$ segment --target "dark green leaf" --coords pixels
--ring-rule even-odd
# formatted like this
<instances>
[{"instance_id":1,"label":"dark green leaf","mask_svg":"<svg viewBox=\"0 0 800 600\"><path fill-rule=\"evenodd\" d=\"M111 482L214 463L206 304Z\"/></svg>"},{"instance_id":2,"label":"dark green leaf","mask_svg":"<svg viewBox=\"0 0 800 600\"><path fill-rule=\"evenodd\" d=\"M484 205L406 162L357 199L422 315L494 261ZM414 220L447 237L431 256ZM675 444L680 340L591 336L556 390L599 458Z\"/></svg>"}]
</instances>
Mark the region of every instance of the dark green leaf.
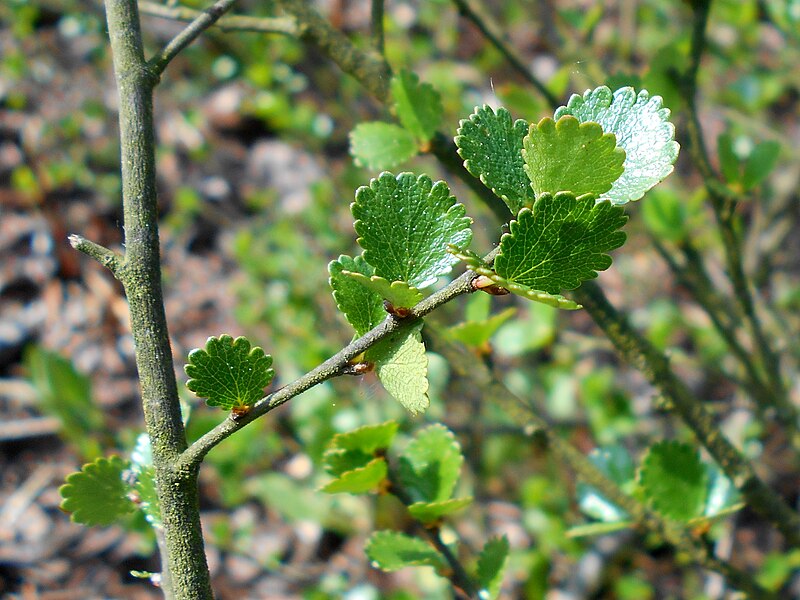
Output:
<instances>
[{"instance_id":1,"label":"dark green leaf","mask_svg":"<svg viewBox=\"0 0 800 600\"><path fill-rule=\"evenodd\" d=\"M350 134L350 153L358 165L373 170L389 169L408 160L417 154L418 150L417 142L412 133L395 124L380 122L359 123Z\"/></svg>"},{"instance_id":2,"label":"dark green leaf","mask_svg":"<svg viewBox=\"0 0 800 600\"><path fill-rule=\"evenodd\" d=\"M556 120L565 115L573 115L582 122L595 122L600 124L604 131L615 134L617 143L626 153L623 174L616 180L611 189L600 198L608 198L613 204L623 204L641 198L644 193L670 174L679 151L679 144L674 141L675 128L669 120L670 111L662 106L661 96L652 96L644 89L637 94L632 87L624 87L612 93L608 87L603 86L571 97L566 107L561 107L554 112Z\"/></svg>"},{"instance_id":3,"label":"dark green leaf","mask_svg":"<svg viewBox=\"0 0 800 600\"><path fill-rule=\"evenodd\" d=\"M534 195L529 180L524 171L524 162L522 157L523 139L528 133L528 123L521 119L513 122L510 113L505 108L499 107L496 114L488 104L476 109L470 117L461 121L455 140L459 154L464 160L464 166L473 176L477 177L490 189L507 204L512 213L516 215L520 209L533 203Z\"/></svg>"},{"instance_id":4,"label":"dark green leaf","mask_svg":"<svg viewBox=\"0 0 800 600\"><path fill-rule=\"evenodd\" d=\"M364 249L364 259L375 268L375 274L391 281L402 281L421 289L435 282L438 277L449 272L456 261L446 250L448 244L468 245L472 235L470 228L471 220L465 216L464 206L457 203L444 182L433 183L425 174L417 177L410 173L402 173L396 177L387 172L357 190L352 212L356 220L354 226L359 236L358 242Z\"/></svg>"},{"instance_id":5,"label":"dark green leaf","mask_svg":"<svg viewBox=\"0 0 800 600\"><path fill-rule=\"evenodd\" d=\"M367 277L374 275L374 268L370 265L360 256L354 259L346 255L341 255L338 260L329 263L328 268L330 276L329 283L333 291L333 297L339 309L354 328L358 336L362 336L386 318L386 313L380 296L362 285L349 276L343 275L344 270L350 273L360 273Z\"/></svg>"},{"instance_id":6,"label":"dark green leaf","mask_svg":"<svg viewBox=\"0 0 800 600\"><path fill-rule=\"evenodd\" d=\"M481 600L491 600L498 597L500 591L505 570L508 564L510 546L506 536L491 538L484 546L479 556L477 570L477 580L482 589L478 594Z\"/></svg>"},{"instance_id":7,"label":"dark green leaf","mask_svg":"<svg viewBox=\"0 0 800 600\"><path fill-rule=\"evenodd\" d=\"M687 520L703 514L708 490L708 473L696 450L689 445L673 441L664 441L651 446L642 463L639 479L646 498L652 503L655 509L665 516L677 520Z\"/></svg>"},{"instance_id":8,"label":"dark green leaf","mask_svg":"<svg viewBox=\"0 0 800 600\"><path fill-rule=\"evenodd\" d=\"M128 495L131 491L130 486L123 481L122 475L129 465L119 457L113 456L107 459L102 457L84 465L80 471L69 475L66 479L66 483L60 487L59 492L63 499L60 506L64 510L72 513L70 520L87 525L110 525L126 514L132 512L135 507Z\"/></svg>"},{"instance_id":9,"label":"dark green leaf","mask_svg":"<svg viewBox=\"0 0 800 600\"><path fill-rule=\"evenodd\" d=\"M411 566L431 566L437 569L445 569L446 561L440 553L422 540L401 533L389 531L378 531L371 535L365 548L365 552L374 567L390 572Z\"/></svg>"},{"instance_id":10,"label":"dark green leaf","mask_svg":"<svg viewBox=\"0 0 800 600\"><path fill-rule=\"evenodd\" d=\"M610 189L613 183L622 175L625 152L617 146L615 135L603 132L599 124L590 122L581 123L573 116L564 116L557 121L547 118L543 119L537 124L531 124L524 142L523 157L525 161L525 171L531 181L532 188L537 197L545 192L553 194L562 191L570 192L574 195L593 194L596 198Z\"/></svg>"},{"instance_id":11,"label":"dark green leaf","mask_svg":"<svg viewBox=\"0 0 800 600\"><path fill-rule=\"evenodd\" d=\"M611 258L606 253L621 246L625 240L625 233L618 230L628 221L622 209L607 202L596 203L592 196L577 198L568 192L554 195L542 194L535 203L533 209L523 209L515 220L510 222L510 232L501 237L501 250L494 262L494 272L508 281L556 295L563 289L575 289L583 281L597 276L596 271L605 270L611 265Z\"/></svg>"},{"instance_id":12,"label":"dark green leaf","mask_svg":"<svg viewBox=\"0 0 800 600\"><path fill-rule=\"evenodd\" d=\"M208 338L204 349L195 349L189 355L189 362L184 369L190 378L187 382L187 388L206 400L208 406L217 406L228 409L251 406L264 396L264 389L271 381L274 375L274 370L270 368L272 364L272 357L268 355L259 347L251 347L250 343L244 336L234 339L228 335L222 335L218 338L213 337Z\"/></svg>"},{"instance_id":13,"label":"dark green leaf","mask_svg":"<svg viewBox=\"0 0 800 600\"><path fill-rule=\"evenodd\" d=\"M443 109L439 93L429 83L420 83L418 77L413 73L403 70L392 78L390 85L395 110L402 125L421 142L426 142L432 138L441 120Z\"/></svg>"}]
</instances>

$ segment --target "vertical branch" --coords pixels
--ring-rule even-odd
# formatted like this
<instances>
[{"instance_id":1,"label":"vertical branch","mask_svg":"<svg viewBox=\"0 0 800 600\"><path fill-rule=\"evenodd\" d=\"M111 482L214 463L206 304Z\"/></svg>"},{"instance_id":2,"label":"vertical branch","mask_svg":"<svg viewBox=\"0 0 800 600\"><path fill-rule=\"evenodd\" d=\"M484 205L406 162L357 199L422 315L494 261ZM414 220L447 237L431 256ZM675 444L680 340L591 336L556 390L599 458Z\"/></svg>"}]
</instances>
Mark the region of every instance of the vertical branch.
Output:
<instances>
[{"instance_id":1,"label":"vertical branch","mask_svg":"<svg viewBox=\"0 0 800 600\"><path fill-rule=\"evenodd\" d=\"M697 107L697 77L706 42L706 34L711 0L692 0L694 15L689 66L679 80L688 109L689 115L688 129L691 152L695 163L702 176L720 230L728 273L732 283L736 299L740 306L753 341L754 351L758 356L776 395L779 407L787 404L786 388L781 377L779 360L765 334L754 304L748 281L744 271L741 253L741 244L736 231L736 197L722 193L718 179L712 168L704 137ZM795 420L792 424L792 433L796 433L798 426Z\"/></svg>"},{"instance_id":2,"label":"vertical branch","mask_svg":"<svg viewBox=\"0 0 800 600\"><path fill-rule=\"evenodd\" d=\"M172 589L163 590L168 598L198 600L211 599L212 595L199 518L197 483L197 469L176 474L171 467L186 446L162 295L156 195L155 148L152 105L153 90L158 78L146 65L143 50L136 0L106 0L107 21L120 104L119 124L120 130L122 187L126 254L117 274L123 284L129 304L146 426L151 442L167 550L161 561L169 571L166 581L172 581Z\"/></svg>"}]
</instances>

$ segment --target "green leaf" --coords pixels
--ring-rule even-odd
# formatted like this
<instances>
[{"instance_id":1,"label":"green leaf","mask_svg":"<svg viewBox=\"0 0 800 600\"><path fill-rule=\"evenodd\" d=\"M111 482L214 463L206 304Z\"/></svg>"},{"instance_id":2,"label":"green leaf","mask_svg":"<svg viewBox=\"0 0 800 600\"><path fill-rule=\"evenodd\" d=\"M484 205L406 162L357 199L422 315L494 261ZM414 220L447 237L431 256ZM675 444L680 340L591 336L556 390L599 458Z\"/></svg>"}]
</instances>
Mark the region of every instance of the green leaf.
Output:
<instances>
[{"instance_id":1,"label":"green leaf","mask_svg":"<svg viewBox=\"0 0 800 600\"><path fill-rule=\"evenodd\" d=\"M388 336L369 350L365 356L367 360L375 363L377 376L388 393L404 406L411 414L417 414L426 410L429 405L427 370L427 358L421 336L422 322L410 329L397 332Z\"/></svg>"},{"instance_id":2,"label":"green leaf","mask_svg":"<svg viewBox=\"0 0 800 600\"><path fill-rule=\"evenodd\" d=\"M612 481L621 487L626 492L634 485L635 473L634 465L628 452L623 446L611 446L604 448L595 448L589 456L590 461ZM577 493L580 509L590 517L606 523L611 523L623 521L628 518L628 514L622 509L607 499L594 487L580 482L577 487Z\"/></svg>"},{"instance_id":3,"label":"green leaf","mask_svg":"<svg viewBox=\"0 0 800 600\"><path fill-rule=\"evenodd\" d=\"M218 338L209 336L205 348L191 351L188 358L189 362L184 368L190 378L186 384L187 388L206 401L209 406L217 406L227 409L239 407L251 406L264 396L263 390L271 382L275 371L271 368L273 358L265 353L260 347L251 347L250 341L243 337L233 338L228 335L222 335Z\"/></svg>"},{"instance_id":4,"label":"green leaf","mask_svg":"<svg viewBox=\"0 0 800 600\"><path fill-rule=\"evenodd\" d=\"M433 424L420 431L404 450L400 458L398 477L401 484L411 498L412 502L440 502L449 500L459 477L463 459L460 446L452 432L440 424Z\"/></svg>"},{"instance_id":5,"label":"green leaf","mask_svg":"<svg viewBox=\"0 0 800 600\"><path fill-rule=\"evenodd\" d=\"M352 258L346 255L341 255L337 260L329 263L328 268L330 276L329 283L333 291L333 297L339 309L354 328L359 337L363 335L381 322L387 316L380 296L374 292L366 288L350 276L344 275L344 271L351 273L360 273L367 277L374 275L374 268L366 262L362 256Z\"/></svg>"},{"instance_id":6,"label":"green leaf","mask_svg":"<svg viewBox=\"0 0 800 600\"><path fill-rule=\"evenodd\" d=\"M514 306L486 319L479 321L469 321L458 324L452 327L448 331L448 335L452 338L466 345L474 347L480 347L486 344L502 325L516 314L517 310ZM488 298L487 294L481 294L478 298L484 297Z\"/></svg>"},{"instance_id":7,"label":"green leaf","mask_svg":"<svg viewBox=\"0 0 800 600\"><path fill-rule=\"evenodd\" d=\"M472 235L470 228L471 219L466 217L463 205L457 203L444 182L434 182L424 174L416 178L412 173L403 173L397 176L386 172L357 190L356 199L351 208L356 220L354 226L359 236L358 242L364 249L364 259L375 268L375 274L391 281L402 281L421 289L435 282L438 277L449 272L456 261L446 250L448 244L468 245Z\"/></svg>"},{"instance_id":8,"label":"green leaf","mask_svg":"<svg viewBox=\"0 0 800 600\"><path fill-rule=\"evenodd\" d=\"M70 520L87 525L110 525L126 514L134 510L134 505L128 496L131 489L122 478L123 473L130 465L118 456L107 458L101 457L83 466L81 471L70 474L66 479L66 483L59 488L59 492L63 499L60 506L64 510L72 513Z\"/></svg>"},{"instance_id":9,"label":"green leaf","mask_svg":"<svg viewBox=\"0 0 800 600\"><path fill-rule=\"evenodd\" d=\"M681 198L672 190L660 187L651 191L646 202L642 204L642 217L645 224L658 238L674 242L684 240L688 234L686 224L688 217L688 210L685 200Z\"/></svg>"},{"instance_id":10,"label":"green leaf","mask_svg":"<svg viewBox=\"0 0 800 600\"><path fill-rule=\"evenodd\" d=\"M415 74L402 69L399 74L394 75L390 83L391 93L397 115L404 128L410 132L421 142L427 142L432 138L441 120L443 109L439 93L429 83L420 83L418 78Z\"/></svg>"},{"instance_id":11,"label":"green leaf","mask_svg":"<svg viewBox=\"0 0 800 600\"><path fill-rule=\"evenodd\" d=\"M417 502L408 506L408 510L413 518L425 524L431 524L438 521L443 517L459 510L469 505L474 500L470 497L464 498L452 499L436 502Z\"/></svg>"},{"instance_id":12,"label":"green leaf","mask_svg":"<svg viewBox=\"0 0 800 600\"><path fill-rule=\"evenodd\" d=\"M373 170L380 170L389 169L408 160L418 153L418 146L413 134L405 129L395 124L380 122L359 123L350 133L350 153L357 165Z\"/></svg>"},{"instance_id":13,"label":"green leaf","mask_svg":"<svg viewBox=\"0 0 800 600\"><path fill-rule=\"evenodd\" d=\"M346 450L357 450L369 454L371 454L378 450L383 450L388 448L396 435L399 425L396 421L388 421L383 423L375 425L365 425L348 432L336 434L331 441L331 448Z\"/></svg>"},{"instance_id":14,"label":"green leaf","mask_svg":"<svg viewBox=\"0 0 800 600\"><path fill-rule=\"evenodd\" d=\"M372 566L388 572L396 571L409 566L431 566L438 570L446 568L446 561L443 555L422 540L401 533L390 531L379 531L372 534L366 544L365 552L371 562Z\"/></svg>"},{"instance_id":15,"label":"green leaf","mask_svg":"<svg viewBox=\"0 0 800 600\"><path fill-rule=\"evenodd\" d=\"M384 458L379 457L372 460L362 467L346 471L338 477L321 488L321 491L329 493L342 493L361 494L373 491L377 488L382 481L386 479L387 473L387 464Z\"/></svg>"},{"instance_id":16,"label":"green leaf","mask_svg":"<svg viewBox=\"0 0 800 600\"><path fill-rule=\"evenodd\" d=\"M637 94L632 87L624 87L612 93L608 87L603 86L571 97L566 107L561 107L554 112L556 120L565 115L572 115L582 122L595 122L600 124L604 131L615 135L617 143L626 153L623 173L600 199L608 199L614 204L622 204L639 199L651 188L670 174L679 151L679 144L674 141L675 128L669 121L670 111L662 106L662 97L652 96L644 89Z\"/></svg>"},{"instance_id":17,"label":"green leaf","mask_svg":"<svg viewBox=\"0 0 800 600\"><path fill-rule=\"evenodd\" d=\"M746 190L750 190L762 183L769 175L775 167L780 151L780 143L773 141L767 141L757 145L745 161L742 179L742 184Z\"/></svg>"},{"instance_id":18,"label":"green leaf","mask_svg":"<svg viewBox=\"0 0 800 600\"><path fill-rule=\"evenodd\" d=\"M147 522L156 527L162 526L160 503L157 493L155 477L155 469L153 465L151 442L148 433L143 433L138 436L135 448L131 454L131 470L135 476L136 482L134 486L138 500L139 508L144 512Z\"/></svg>"},{"instance_id":19,"label":"green leaf","mask_svg":"<svg viewBox=\"0 0 800 600\"><path fill-rule=\"evenodd\" d=\"M503 578L508 562L510 546L507 536L491 538L484 546L478 558L477 573L477 582L482 589L478 593L478 597L482 600L491 600L498 597L501 587Z\"/></svg>"},{"instance_id":20,"label":"green leaf","mask_svg":"<svg viewBox=\"0 0 800 600\"><path fill-rule=\"evenodd\" d=\"M625 152L617 146L615 134L604 132L600 125L590 122L581 123L573 116L564 116L555 121L548 118L543 119L537 124L531 124L528 135L524 138L523 158L525 162L525 170L537 197L545 192L553 194L562 191L572 192L576 196L591 194L597 197L610 189L613 183L622 174Z\"/></svg>"},{"instance_id":21,"label":"green leaf","mask_svg":"<svg viewBox=\"0 0 800 600\"><path fill-rule=\"evenodd\" d=\"M741 163L734 150L732 136L728 133L723 133L718 136L717 143L718 152L720 163L720 168L725 179L729 183L736 183L740 181L741 177Z\"/></svg>"},{"instance_id":22,"label":"green leaf","mask_svg":"<svg viewBox=\"0 0 800 600\"><path fill-rule=\"evenodd\" d=\"M323 461L326 471L332 475L338 477L349 471L361 468L365 466L375 458L373 454L355 450L329 449L323 454Z\"/></svg>"},{"instance_id":23,"label":"green leaf","mask_svg":"<svg viewBox=\"0 0 800 600\"><path fill-rule=\"evenodd\" d=\"M534 194L524 170L524 161L522 156L523 140L529 129L527 121L520 119L513 122L509 111L501 107L495 113L491 107L485 105L476 109L470 117L461 121L455 139L459 154L464 160L464 167L506 203L513 214L517 214L522 207L533 205Z\"/></svg>"},{"instance_id":24,"label":"green leaf","mask_svg":"<svg viewBox=\"0 0 800 600\"><path fill-rule=\"evenodd\" d=\"M411 308L424 298L418 289L403 281L395 281L390 283L387 279L374 275L369 277L361 273L353 272L344 270L342 274L353 279L369 290L377 294L382 298L398 308Z\"/></svg>"},{"instance_id":25,"label":"green leaf","mask_svg":"<svg viewBox=\"0 0 800 600\"><path fill-rule=\"evenodd\" d=\"M708 472L700 459L696 450L687 444L671 441L664 441L651 446L642 462L639 479L646 498L651 502L656 510L667 517L678 520L687 520L703 514L708 490Z\"/></svg>"},{"instance_id":26,"label":"green leaf","mask_svg":"<svg viewBox=\"0 0 800 600\"><path fill-rule=\"evenodd\" d=\"M606 253L621 246L626 238L625 232L617 231L628 221L622 209L607 202L596 203L592 196L576 197L568 192L554 195L542 194L531 209L523 209L509 227L510 231L502 236L500 244L501 249L494 262L494 271L508 281L556 295L563 289L575 289L583 281L597 276L596 271L607 269L613 261Z\"/></svg>"},{"instance_id":27,"label":"green leaf","mask_svg":"<svg viewBox=\"0 0 800 600\"><path fill-rule=\"evenodd\" d=\"M708 488L703 512L703 516L708 517L713 517L725 512L736 504L740 502L740 495L733 483L727 476L714 465L706 465L708 476Z\"/></svg>"},{"instance_id":28,"label":"green leaf","mask_svg":"<svg viewBox=\"0 0 800 600\"><path fill-rule=\"evenodd\" d=\"M466 263L467 268L490 279L496 284L515 294L546 305L565 310L577 310L583 306L560 295L552 294L513 282L499 275L493 270L476 254L468 250L450 246L448 251Z\"/></svg>"}]
</instances>

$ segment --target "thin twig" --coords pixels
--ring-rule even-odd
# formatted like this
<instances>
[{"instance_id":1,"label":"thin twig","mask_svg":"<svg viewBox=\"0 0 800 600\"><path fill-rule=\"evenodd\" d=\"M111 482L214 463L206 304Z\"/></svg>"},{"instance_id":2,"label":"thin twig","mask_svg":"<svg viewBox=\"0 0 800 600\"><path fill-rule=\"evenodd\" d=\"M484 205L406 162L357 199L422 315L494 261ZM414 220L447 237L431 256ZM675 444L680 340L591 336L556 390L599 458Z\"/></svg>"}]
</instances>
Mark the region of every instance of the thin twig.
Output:
<instances>
[{"instance_id":1,"label":"thin twig","mask_svg":"<svg viewBox=\"0 0 800 600\"><path fill-rule=\"evenodd\" d=\"M293 36L300 36L301 29L294 18L288 17L256 17L241 15L225 15L213 25L222 31L228 32L237 31L247 32L270 33ZM139 10L143 14L172 20L190 22L201 16L203 12L184 6L170 6L144 0L139 0Z\"/></svg>"},{"instance_id":2,"label":"thin twig","mask_svg":"<svg viewBox=\"0 0 800 600\"><path fill-rule=\"evenodd\" d=\"M453 0L461 15L473 23L482 34L506 59L511 66L542 95L553 109L557 108L561 104L555 96L530 70L502 39L498 34L494 33L487 23L469 4L467 0Z\"/></svg>"},{"instance_id":3,"label":"thin twig","mask_svg":"<svg viewBox=\"0 0 800 600\"><path fill-rule=\"evenodd\" d=\"M203 11L182 31L176 36L159 52L147 63L155 74L159 75L164 71L171 60L181 51L189 45L207 29L216 23L227 11L231 9L236 0L218 0L214 5Z\"/></svg>"},{"instance_id":4,"label":"thin twig","mask_svg":"<svg viewBox=\"0 0 800 600\"><path fill-rule=\"evenodd\" d=\"M114 276L118 278L124 260L123 256L101 245L91 241L77 234L68 235L68 240L72 247L79 251L96 260L111 271Z\"/></svg>"}]
</instances>

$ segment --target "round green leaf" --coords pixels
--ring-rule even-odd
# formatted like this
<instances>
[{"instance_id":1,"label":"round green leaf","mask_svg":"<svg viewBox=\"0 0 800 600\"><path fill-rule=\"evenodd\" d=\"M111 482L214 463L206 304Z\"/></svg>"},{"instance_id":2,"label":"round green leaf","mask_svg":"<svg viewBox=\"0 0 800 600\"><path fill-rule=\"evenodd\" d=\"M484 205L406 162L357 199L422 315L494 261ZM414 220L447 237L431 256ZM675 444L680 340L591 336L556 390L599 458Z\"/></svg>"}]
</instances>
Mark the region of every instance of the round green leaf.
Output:
<instances>
[{"instance_id":1,"label":"round green leaf","mask_svg":"<svg viewBox=\"0 0 800 600\"><path fill-rule=\"evenodd\" d=\"M399 125L382 122L359 123L350 134L350 153L358 165L373 170L389 169L408 160L417 154L418 150L417 142L413 134Z\"/></svg>"},{"instance_id":2,"label":"round green leaf","mask_svg":"<svg viewBox=\"0 0 800 600\"><path fill-rule=\"evenodd\" d=\"M507 281L557 295L562 289L575 289L584 280L596 277L598 271L607 269L613 260L606 253L621 246L626 238L625 233L618 230L628 221L622 209L607 202L596 203L591 195L577 198L572 194L563 192L555 195L542 194L531 209L523 209L515 220L510 222L509 233L503 235L500 244L501 250L494 262L494 271Z\"/></svg>"},{"instance_id":3,"label":"round green leaf","mask_svg":"<svg viewBox=\"0 0 800 600\"><path fill-rule=\"evenodd\" d=\"M625 152L617 146L615 135L603 132L599 124L590 122L581 123L574 117L564 116L557 121L547 118L543 119L537 124L531 124L528 135L524 138L522 155L525 162L525 170L537 197L546 192L553 194L566 190L576 196L591 194L597 197L611 188L612 184L622 174Z\"/></svg>"},{"instance_id":4,"label":"round green leaf","mask_svg":"<svg viewBox=\"0 0 800 600\"><path fill-rule=\"evenodd\" d=\"M411 566L431 566L437 569L444 569L447 563L444 557L436 550L424 541L399 532L387 531L378 531L371 535L365 547L365 552L371 562L373 567L390 572Z\"/></svg>"},{"instance_id":5,"label":"round green leaf","mask_svg":"<svg viewBox=\"0 0 800 600\"><path fill-rule=\"evenodd\" d=\"M617 143L626 153L623 173L600 199L608 199L614 204L622 204L639 199L651 188L670 174L679 151L679 144L674 140L675 128L669 120L670 111L662 106L662 97L652 96L644 89L637 94L632 87L624 87L612 93L608 87L603 86L571 97L567 105L556 110L554 115L557 120L566 115L572 115L582 123L591 122L599 123L604 131L615 135Z\"/></svg>"},{"instance_id":6,"label":"round green leaf","mask_svg":"<svg viewBox=\"0 0 800 600\"><path fill-rule=\"evenodd\" d=\"M392 78L390 84L391 94L394 101L394 107L398 117L403 126L421 142L426 142L432 138L441 120L443 109L439 93L429 83L420 83L419 79L416 74L403 70Z\"/></svg>"},{"instance_id":7,"label":"round green leaf","mask_svg":"<svg viewBox=\"0 0 800 600\"><path fill-rule=\"evenodd\" d=\"M66 483L59 488L59 492L63 499L60 506L63 510L72 513L70 520L87 525L110 525L126 514L132 512L135 506L128 496L132 488L122 479L123 473L130 465L118 456L107 458L102 457L84 465L80 471L67 476Z\"/></svg>"},{"instance_id":8,"label":"round green leaf","mask_svg":"<svg viewBox=\"0 0 800 600\"><path fill-rule=\"evenodd\" d=\"M506 203L513 214L517 214L520 209L533 203L534 194L524 170L524 162L522 157L523 139L528 134L528 122L521 119L513 122L509 111L501 107L495 113L490 106L477 107L470 117L461 121L455 139L459 154L464 160L464 166L470 174L476 177Z\"/></svg>"},{"instance_id":9,"label":"round green leaf","mask_svg":"<svg viewBox=\"0 0 800 600\"><path fill-rule=\"evenodd\" d=\"M639 476L640 483L646 497L658 512L672 519L684 521L703 514L708 490L708 471L701 461L696 450L689 445L673 441L664 441L651 446L643 461Z\"/></svg>"},{"instance_id":10,"label":"round green leaf","mask_svg":"<svg viewBox=\"0 0 800 600\"><path fill-rule=\"evenodd\" d=\"M433 183L425 174L417 177L411 173L403 173L397 176L386 172L359 189L351 209L356 220L354 226L359 236L358 242L364 250L364 259L376 269L374 274L391 281L402 281L421 289L435 282L438 277L449 272L457 260L447 252L447 244L467 245L471 239L471 219L466 217L463 205L457 203L444 182Z\"/></svg>"},{"instance_id":11,"label":"round green leaf","mask_svg":"<svg viewBox=\"0 0 800 600\"><path fill-rule=\"evenodd\" d=\"M208 338L204 349L196 349L189 353L189 363L185 365L185 371L190 378L187 382L187 388L206 400L208 406L217 406L227 409L253 405L264 396L263 390L271 381L274 375L274 370L270 368L272 364L272 357L268 355L259 347L251 347L250 343L244 336L234 339L228 335Z\"/></svg>"}]
</instances>

